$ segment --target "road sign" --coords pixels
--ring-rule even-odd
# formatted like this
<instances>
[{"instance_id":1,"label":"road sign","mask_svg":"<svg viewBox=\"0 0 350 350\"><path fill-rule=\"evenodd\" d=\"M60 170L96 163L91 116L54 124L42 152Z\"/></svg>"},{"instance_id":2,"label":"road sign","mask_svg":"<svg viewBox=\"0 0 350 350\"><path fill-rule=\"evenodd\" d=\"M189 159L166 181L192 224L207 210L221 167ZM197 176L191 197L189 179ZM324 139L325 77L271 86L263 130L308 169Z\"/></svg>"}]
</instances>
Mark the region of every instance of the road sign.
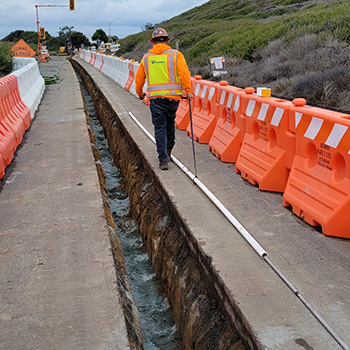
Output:
<instances>
[{"instance_id":1,"label":"road sign","mask_svg":"<svg viewBox=\"0 0 350 350\"><path fill-rule=\"evenodd\" d=\"M35 56L35 51L22 39L21 39L11 48L11 52L14 57L31 57Z\"/></svg>"}]
</instances>

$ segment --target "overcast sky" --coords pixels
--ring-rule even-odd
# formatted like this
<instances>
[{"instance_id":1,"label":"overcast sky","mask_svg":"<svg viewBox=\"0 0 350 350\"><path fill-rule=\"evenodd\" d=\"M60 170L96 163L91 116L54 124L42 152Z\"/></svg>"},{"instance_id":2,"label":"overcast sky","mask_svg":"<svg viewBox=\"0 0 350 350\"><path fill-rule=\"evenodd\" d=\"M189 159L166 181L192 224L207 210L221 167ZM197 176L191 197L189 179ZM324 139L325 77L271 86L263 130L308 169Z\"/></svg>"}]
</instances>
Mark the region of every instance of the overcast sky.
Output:
<instances>
[{"instance_id":1,"label":"overcast sky","mask_svg":"<svg viewBox=\"0 0 350 350\"><path fill-rule=\"evenodd\" d=\"M74 26L74 30L85 34L89 39L93 35L96 29L103 29L107 34L116 35L121 38L141 31L141 27L148 23L154 24L171 18L208 1L209 0L93 0L75 0L75 11L69 11L68 5L70 0L0 0L0 40L14 30L36 31L36 14L35 5L64 5L68 7L43 7L39 8L39 17L40 25L53 36L57 36L60 27L69 26Z\"/></svg>"}]
</instances>

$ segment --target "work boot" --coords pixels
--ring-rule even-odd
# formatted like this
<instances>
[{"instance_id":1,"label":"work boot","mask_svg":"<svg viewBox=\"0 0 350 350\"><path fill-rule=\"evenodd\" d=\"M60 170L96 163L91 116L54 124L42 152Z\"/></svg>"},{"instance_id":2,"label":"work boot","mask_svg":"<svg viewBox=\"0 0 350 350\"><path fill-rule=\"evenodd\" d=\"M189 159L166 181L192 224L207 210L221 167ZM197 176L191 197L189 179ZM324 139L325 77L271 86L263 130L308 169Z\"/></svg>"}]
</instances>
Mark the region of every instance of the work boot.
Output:
<instances>
[{"instance_id":1,"label":"work boot","mask_svg":"<svg viewBox=\"0 0 350 350\"><path fill-rule=\"evenodd\" d=\"M171 156L171 150L168 149L167 151L168 161L172 161Z\"/></svg>"},{"instance_id":2,"label":"work boot","mask_svg":"<svg viewBox=\"0 0 350 350\"><path fill-rule=\"evenodd\" d=\"M162 170L168 170L168 162L166 161L161 162L159 164L159 168Z\"/></svg>"}]
</instances>

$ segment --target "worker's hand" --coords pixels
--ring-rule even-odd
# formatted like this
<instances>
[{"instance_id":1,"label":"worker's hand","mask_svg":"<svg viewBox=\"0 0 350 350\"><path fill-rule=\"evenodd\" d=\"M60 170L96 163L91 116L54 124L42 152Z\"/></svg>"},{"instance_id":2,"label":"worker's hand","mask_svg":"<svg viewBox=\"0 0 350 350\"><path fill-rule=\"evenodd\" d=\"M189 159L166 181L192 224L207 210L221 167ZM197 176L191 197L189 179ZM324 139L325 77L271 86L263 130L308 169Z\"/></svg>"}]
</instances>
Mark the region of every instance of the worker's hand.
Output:
<instances>
[{"instance_id":1,"label":"worker's hand","mask_svg":"<svg viewBox=\"0 0 350 350\"><path fill-rule=\"evenodd\" d=\"M145 98L146 94L144 92L141 97L140 95L139 98L141 100L143 100Z\"/></svg>"},{"instance_id":2,"label":"worker's hand","mask_svg":"<svg viewBox=\"0 0 350 350\"><path fill-rule=\"evenodd\" d=\"M190 101L193 97L193 94L191 93L187 93L187 96Z\"/></svg>"}]
</instances>

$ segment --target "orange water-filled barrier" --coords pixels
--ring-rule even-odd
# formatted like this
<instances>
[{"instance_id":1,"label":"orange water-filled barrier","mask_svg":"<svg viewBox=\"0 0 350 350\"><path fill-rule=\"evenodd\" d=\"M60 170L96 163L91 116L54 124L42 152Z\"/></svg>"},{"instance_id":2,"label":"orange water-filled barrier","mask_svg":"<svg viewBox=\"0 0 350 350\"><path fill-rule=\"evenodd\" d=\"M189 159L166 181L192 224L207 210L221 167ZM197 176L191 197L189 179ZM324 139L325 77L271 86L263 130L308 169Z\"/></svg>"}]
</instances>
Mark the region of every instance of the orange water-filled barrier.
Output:
<instances>
[{"instance_id":1,"label":"orange water-filled barrier","mask_svg":"<svg viewBox=\"0 0 350 350\"><path fill-rule=\"evenodd\" d=\"M209 150L222 161L235 163L239 153L245 131L245 120L240 111L240 103L241 95L245 93L242 89L231 86L228 86L228 81L221 81L217 87L218 119L211 138L209 142Z\"/></svg>"},{"instance_id":2,"label":"orange water-filled barrier","mask_svg":"<svg viewBox=\"0 0 350 350\"><path fill-rule=\"evenodd\" d=\"M20 94L17 77L14 75L9 75L5 77L4 76L4 80L8 86L10 93L9 97L10 107L9 109L20 116L22 119L24 127L24 130L26 130L30 127L31 121L31 117L29 107L24 103Z\"/></svg>"},{"instance_id":3,"label":"orange water-filled barrier","mask_svg":"<svg viewBox=\"0 0 350 350\"><path fill-rule=\"evenodd\" d=\"M208 143L211 137L215 127L217 120L217 115L216 90L218 84L216 83L204 80L201 80L201 76L195 76L194 87L193 92L194 90L193 105L193 111L192 115L193 119L193 139L202 143ZM191 129L189 124L186 130L187 135L191 137Z\"/></svg>"},{"instance_id":4,"label":"orange water-filled barrier","mask_svg":"<svg viewBox=\"0 0 350 350\"><path fill-rule=\"evenodd\" d=\"M175 127L179 129L180 130L186 130L189 124L190 117L189 112L189 103L188 99L181 99L179 105L176 115L175 122ZM195 80L192 76L191 78L192 90L194 91L195 86L194 84ZM193 101L192 99L191 103L192 111L193 109Z\"/></svg>"},{"instance_id":5,"label":"orange water-filled barrier","mask_svg":"<svg viewBox=\"0 0 350 350\"><path fill-rule=\"evenodd\" d=\"M176 114L175 123L175 127L179 129L180 130L186 130L189 123L190 118L189 113L189 100L187 99L181 99Z\"/></svg>"},{"instance_id":6,"label":"orange water-filled barrier","mask_svg":"<svg viewBox=\"0 0 350 350\"><path fill-rule=\"evenodd\" d=\"M246 130L242 145L236 164L236 172L253 184L259 184L259 189L270 191L283 192L287 183L289 172L294 156L295 138L294 134L289 131L289 109L292 104L291 102L271 97L261 97L255 94L253 88L247 88L241 98L242 104L242 112L246 119Z\"/></svg>"},{"instance_id":7,"label":"orange water-filled barrier","mask_svg":"<svg viewBox=\"0 0 350 350\"><path fill-rule=\"evenodd\" d=\"M283 198L284 206L292 206L293 212L314 227L320 225L324 234L337 237L350 238L350 227L348 218L350 211L350 116L348 115L315 107L307 106L305 99L295 99L290 110L290 129L296 133L296 152Z\"/></svg>"},{"instance_id":8,"label":"orange water-filled barrier","mask_svg":"<svg viewBox=\"0 0 350 350\"><path fill-rule=\"evenodd\" d=\"M8 77L4 77L0 79L0 151L2 155L5 165L9 165L13 159L14 155L16 149L23 137L23 132L24 128L22 119L19 118L13 111L11 107L13 98L11 94ZM17 82L17 78L12 77L11 81Z\"/></svg>"},{"instance_id":9,"label":"orange water-filled barrier","mask_svg":"<svg viewBox=\"0 0 350 350\"><path fill-rule=\"evenodd\" d=\"M14 151L15 153L16 147L15 136L13 132L6 129L5 129L0 120L0 150L2 154L5 164L8 165L10 164L14 156Z\"/></svg>"},{"instance_id":10,"label":"orange water-filled barrier","mask_svg":"<svg viewBox=\"0 0 350 350\"><path fill-rule=\"evenodd\" d=\"M13 133L15 137L15 148L21 143L25 131L23 118L26 116L22 114L21 105L16 105L15 98L15 94L14 89L18 89L17 78L13 76L4 76L0 81L0 121L3 127L9 132ZM29 109L27 109L27 113L29 113ZM29 116L30 121L30 113L27 117Z\"/></svg>"},{"instance_id":11,"label":"orange water-filled barrier","mask_svg":"<svg viewBox=\"0 0 350 350\"><path fill-rule=\"evenodd\" d=\"M0 179L4 176L5 172L6 165L2 154L0 150ZM1 149L1 145L0 147Z\"/></svg>"}]
</instances>

